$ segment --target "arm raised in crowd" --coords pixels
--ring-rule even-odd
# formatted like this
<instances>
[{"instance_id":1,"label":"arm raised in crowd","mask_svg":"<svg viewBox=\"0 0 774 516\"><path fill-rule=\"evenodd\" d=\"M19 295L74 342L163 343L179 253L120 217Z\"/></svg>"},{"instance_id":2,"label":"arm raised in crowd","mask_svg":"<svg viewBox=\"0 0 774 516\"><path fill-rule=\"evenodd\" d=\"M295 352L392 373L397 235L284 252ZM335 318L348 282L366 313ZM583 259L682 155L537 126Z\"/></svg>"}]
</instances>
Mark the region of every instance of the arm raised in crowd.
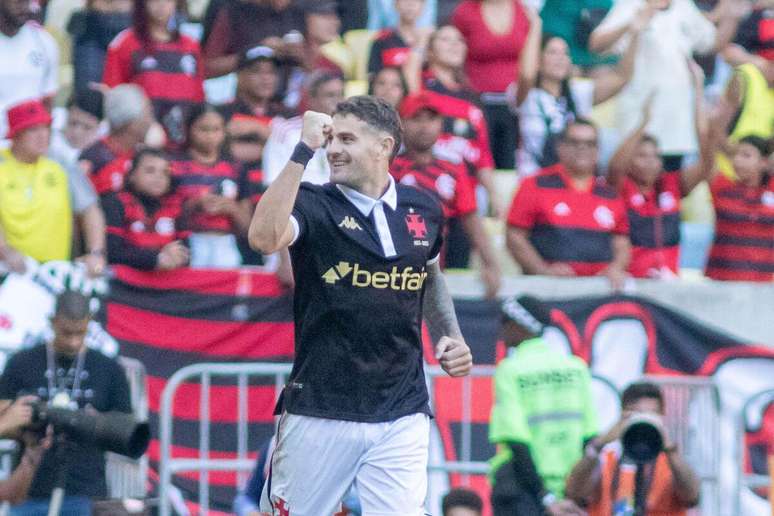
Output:
<instances>
[{"instance_id":1,"label":"arm raised in crowd","mask_svg":"<svg viewBox=\"0 0 774 516\"><path fill-rule=\"evenodd\" d=\"M658 9L653 1L647 1L645 5L636 13L628 23L624 23L616 27L609 28L605 26L605 20L603 20L602 25L593 31L589 40L589 50L596 53L608 52L621 38L631 31L639 33L648 25ZM616 7L614 6L610 14L614 14Z\"/></svg>"},{"instance_id":2,"label":"arm raised in crowd","mask_svg":"<svg viewBox=\"0 0 774 516\"><path fill-rule=\"evenodd\" d=\"M423 315L431 336L437 340L435 348L436 357L442 367L450 376L456 377L468 375L473 365L471 352L464 340L457 319L452 299L448 291L439 261L427 265L427 277L423 302Z\"/></svg>"},{"instance_id":3,"label":"arm raised in crowd","mask_svg":"<svg viewBox=\"0 0 774 516\"><path fill-rule=\"evenodd\" d=\"M638 146L646 132L646 128L649 124L651 119L651 109L653 101L653 94L646 101L644 105L640 124L619 146L614 154L608 163L607 180L608 184L618 189L631 168L633 159Z\"/></svg>"},{"instance_id":4,"label":"arm raised in crowd","mask_svg":"<svg viewBox=\"0 0 774 516\"><path fill-rule=\"evenodd\" d=\"M540 62L542 31L542 19L533 9L528 6L524 5L524 9L529 19L530 27L525 44L520 57L517 71L517 77L516 106L520 106L528 96L530 90L535 87L539 70Z\"/></svg>"},{"instance_id":5,"label":"arm raised in crowd","mask_svg":"<svg viewBox=\"0 0 774 516\"><path fill-rule=\"evenodd\" d=\"M256 206L248 232L249 242L252 248L264 254L269 254L289 245L294 237L294 230L290 222L290 218L298 191L305 166L291 159L285 166L277 179L273 181ZM307 110L304 114L300 146L305 146L310 153L323 146L329 137L332 129L332 121L331 116Z\"/></svg>"},{"instance_id":6,"label":"arm raised in crowd","mask_svg":"<svg viewBox=\"0 0 774 516\"><path fill-rule=\"evenodd\" d=\"M631 79L633 75L635 66L635 60L640 40L640 36L646 25L640 21L639 23L630 24L628 32L632 35L628 46L616 68L606 73L595 79L594 84L593 104L599 104L611 98L621 91Z\"/></svg>"},{"instance_id":7,"label":"arm raised in crowd","mask_svg":"<svg viewBox=\"0 0 774 516\"><path fill-rule=\"evenodd\" d=\"M694 83L694 117L695 129L699 143L700 156L696 163L684 169L681 175L681 187L683 196L687 196L700 182L710 178L714 169L715 159L715 152L713 148L709 126L704 106L704 74L700 66L690 58L689 63Z\"/></svg>"}]
</instances>

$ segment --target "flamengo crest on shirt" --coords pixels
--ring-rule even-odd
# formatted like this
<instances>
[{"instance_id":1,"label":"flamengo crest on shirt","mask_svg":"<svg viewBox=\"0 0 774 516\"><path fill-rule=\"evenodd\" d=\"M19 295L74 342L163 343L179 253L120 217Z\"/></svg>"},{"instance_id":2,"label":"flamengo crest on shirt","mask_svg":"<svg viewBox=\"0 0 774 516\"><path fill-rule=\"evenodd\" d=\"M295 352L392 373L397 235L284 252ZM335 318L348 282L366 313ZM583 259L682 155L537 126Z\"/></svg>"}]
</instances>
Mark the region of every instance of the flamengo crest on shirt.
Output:
<instances>
[{"instance_id":1,"label":"flamengo crest on shirt","mask_svg":"<svg viewBox=\"0 0 774 516\"><path fill-rule=\"evenodd\" d=\"M362 231L362 228L354 218L350 216L345 216L343 220L339 223L338 227L342 227L351 230L358 230Z\"/></svg>"},{"instance_id":2,"label":"flamengo crest on shirt","mask_svg":"<svg viewBox=\"0 0 774 516\"><path fill-rule=\"evenodd\" d=\"M414 208L410 208L409 211L405 218L406 225L409 233L414 239L413 244L416 246L420 246L428 247L430 242L425 239L427 235L427 229L424 218L419 214L414 212Z\"/></svg>"}]
</instances>

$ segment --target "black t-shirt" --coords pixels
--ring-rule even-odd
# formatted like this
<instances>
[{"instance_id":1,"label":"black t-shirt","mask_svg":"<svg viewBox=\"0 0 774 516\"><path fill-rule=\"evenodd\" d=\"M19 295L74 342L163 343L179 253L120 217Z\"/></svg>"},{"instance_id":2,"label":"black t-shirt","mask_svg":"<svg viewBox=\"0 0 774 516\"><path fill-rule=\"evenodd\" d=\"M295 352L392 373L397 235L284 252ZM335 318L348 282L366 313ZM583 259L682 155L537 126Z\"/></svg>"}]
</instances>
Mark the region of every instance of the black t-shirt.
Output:
<instances>
[{"instance_id":1,"label":"black t-shirt","mask_svg":"<svg viewBox=\"0 0 774 516\"><path fill-rule=\"evenodd\" d=\"M81 378L79 391L72 392L72 386L77 368L77 360L61 357L56 357L56 379L54 385L59 385L71 392L81 408L88 405L100 412L115 411L131 413L131 403L128 383L124 371L117 362L94 350L87 349L80 373ZM32 348L20 351L11 357L0 379L0 399L11 400L23 395L36 395L44 401L53 396L49 391L49 382L45 376L48 368L46 346L42 344ZM68 471L65 494L102 498L107 496L104 453L98 449L70 442L66 460ZM48 498L52 493L55 474L55 445L45 454L34 479L29 494L30 498Z\"/></svg>"},{"instance_id":2,"label":"black t-shirt","mask_svg":"<svg viewBox=\"0 0 774 516\"><path fill-rule=\"evenodd\" d=\"M294 315L295 319L295 357L293 370L277 408L294 414L360 422L386 422L414 413L430 413L424 375L421 336L422 306L428 261L437 257L442 244L443 215L440 204L427 194L413 187L397 184L395 211L385 204L383 209L395 250L395 256L386 257L376 227L373 209L367 217L333 184L319 186L302 183L293 212L299 226L299 236L290 249L295 279Z\"/></svg>"}]
</instances>

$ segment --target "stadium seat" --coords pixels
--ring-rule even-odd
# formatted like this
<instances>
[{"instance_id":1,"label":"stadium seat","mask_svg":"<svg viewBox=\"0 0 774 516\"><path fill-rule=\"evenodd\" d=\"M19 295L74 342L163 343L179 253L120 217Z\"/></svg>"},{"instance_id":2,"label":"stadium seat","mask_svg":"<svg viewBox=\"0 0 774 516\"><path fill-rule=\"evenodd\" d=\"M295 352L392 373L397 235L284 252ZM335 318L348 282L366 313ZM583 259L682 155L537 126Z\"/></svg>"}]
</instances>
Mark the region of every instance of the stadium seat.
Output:
<instances>
[{"instance_id":1,"label":"stadium seat","mask_svg":"<svg viewBox=\"0 0 774 516\"><path fill-rule=\"evenodd\" d=\"M338 65L344 73L346 79L350 79L354 77L354 58L351 49L342 40L338 39L331 42L321 47L321 52L324 56Z\"/></svg>"},{"instance_id":2,"label":"stadium seat","mask_svg":"<svg viewBox=\"0 0 774 516\"><path fill-rule=\"evenodd\" d=\"M376 35L376 32L363 29L357 29L346 32L343 37L345 43L350 50L353 57L353 73L352 78L356 80L362 80L366 81L368 78L368 62L370 51L371 43Z\"/></svg>"},{"instance_id":3,"label":"stadium seat","mask_svg":"<svg viewBox=\"0 0 774 516\"><path fill-rule=\"evenodd\" d=\"M345 97L349 98L350 97L358 95L364 95L368 93L368 85L367 81L361 80L351 80L346 82L345 89Z\"/></svg>"}]
</instances>

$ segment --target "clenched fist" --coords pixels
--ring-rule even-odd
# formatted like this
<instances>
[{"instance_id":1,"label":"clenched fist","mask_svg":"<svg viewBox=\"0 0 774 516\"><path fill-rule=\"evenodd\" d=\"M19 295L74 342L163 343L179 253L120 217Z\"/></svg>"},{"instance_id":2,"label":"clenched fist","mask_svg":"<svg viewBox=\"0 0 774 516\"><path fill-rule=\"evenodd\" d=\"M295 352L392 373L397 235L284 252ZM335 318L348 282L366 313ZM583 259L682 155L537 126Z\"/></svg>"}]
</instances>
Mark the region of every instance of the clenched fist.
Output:
<instances>
[{"instance_id":1,"label":"clenched fist","mask_svg":"<svg viewBox=\"0 0 774 516\"><path fill-rule=\"evenodd\" d=\"M306 111L303 116L303 121L301 137L301 141L313 150L315 150L325 145L331 136L332 126L332 117L326 114L312 111Z\"/></svg>"},{"instance_id":2,"label":"clenched fist","mask_svg":"<svg viewBox=\"0 0 774 516\"><path fill-rule=\"evenodd\" d=\"M452 338L445 336L439 340L436 346L436 358L446 373L453 377L466 376L470 371L473 364L472 355L468 346L461 338Z\"/></svg>"}]
</instances>

